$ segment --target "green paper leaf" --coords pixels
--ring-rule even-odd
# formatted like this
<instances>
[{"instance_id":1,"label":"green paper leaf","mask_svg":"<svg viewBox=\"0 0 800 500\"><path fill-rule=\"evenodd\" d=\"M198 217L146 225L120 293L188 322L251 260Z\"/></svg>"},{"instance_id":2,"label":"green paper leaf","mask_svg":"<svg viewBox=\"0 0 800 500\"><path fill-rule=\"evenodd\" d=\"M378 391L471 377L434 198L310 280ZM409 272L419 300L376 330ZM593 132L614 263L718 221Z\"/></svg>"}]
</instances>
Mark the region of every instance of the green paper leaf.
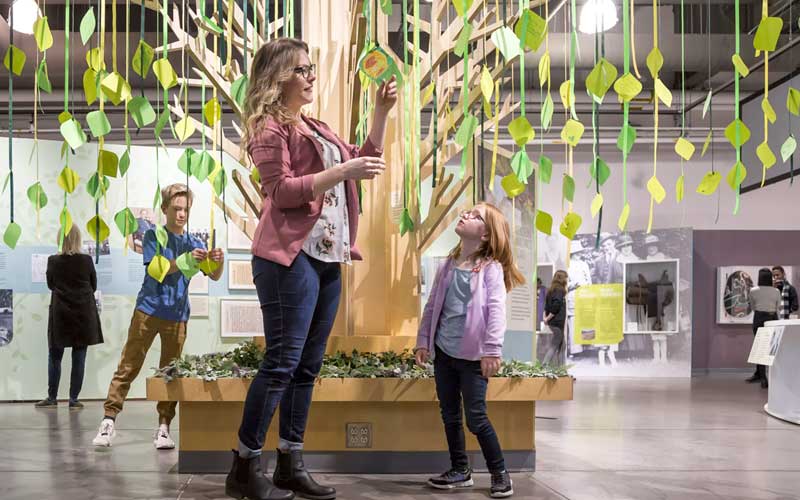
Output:
<instances>
[{"instance_id":1,"label":"green paper leaf","mask_svg":"<svg viewBox=\"0 0 800 500\"><path fill-rule=\"evenodd\" d=\"M549 157L544 155L540 155L539 160L539 179L542 183L549 184L552 176L552 161Z\"/></svg>"},{"instance_id":2,"label":"green paper leaf","mask_svg":"<svg viewBox=\"0 0 800 500\"><path fill-rule=\"evenodd\" d=\"M391 16L393 12L393 7L392 0L380 0L380 8L383 13L388 16Z\"/></svg>"},{"instance_id":3,"label":"green paper leaf","mask_svg":"<svg viewBox=\"0 0 800 500\"><path fill-rule=\"evenodd\" d=\"M663 102L666 107L671 107L673 98L671 92L658 77L655 81L655 92L658 99Z\"/></svg>"},{"instance_id":4,"label":"green paper leaf","mask_svg":"<svg viewBox=\"0 0 800 500\"><path fill-rule=\"evenodd\" d=\"M105 70L106 66L104 61L101 55L99 47L98 48L90 49L86 54L86 58L87 66L91 69L98 73Z\"/></svg>"},{"instance_id":5,"label":"green paper leaf","mask_svg":"<svg viewBox=\"0 0 800 500\"><path fill-rule=\"evenodd\" d=\"M683 137L680 137L675 144L675 152L682 158L686 161L690 161L695 151L695 147L690 141Z\"/></svg>"},{"instance_id":6,"label":"green paper leaf","mask_svg":"<svg viewBox=\"0 0 800 500\"><path fill-rule=\"evenodd\" d=\"M503 26L495 31L491 36L491 40L501 53L507 63L520 55L520 42L518 38L508 26Z\"/></svg>"},{"instance_id":7,"label":"green paper leaf","mask_svg":"<svg viewBox=\"0 0 800 500\"><path fill-rule=\"evenodd\" d=\"M223 191L227 184L227 173L219 162L215 162L215 167L213 171L209 174L208 178L217 196L221 196Z\"/></svg>"},{"instance_id":8,"label":"green paper leaf","mask_svg":"<svg viewBox=\"0 0 800 500\"><path fill-rule=\"evenodd\" d=\"M786 140L781 147L780 151L783 162L786 162L794 153L797 147L797 143L793 135L790 135Z\"/></svg>"},{"instance_id":9,"label":"green paper leaf","mask_svg":"<svg viewBox=\"0 0 800 500\"><path fill-rule=\"evenodd\" d=\"M169 117L170 117L168 109L164 109L159 117L157 122L154 128L154 135L158 138L169 121Z\"/></svg>"},{"instance_id":10,"label":"green paper leaf","mask_svg":"<svg viewBox=\"0 0 800 500\"><path fill-rule=\"evenodd\" d=\"M209 258L207 258L199 262L198 267L204 274L209 275L218 269L220 264L214 261Z\"/></svg>"},{"instance_id":11,"label":"green paper leaf","mask_svg":"<svg viewBox=\"0 0 800 500\"><path fill-rule=\"evenodd\" d=\"M519 116L510 122L508 126L508 131L518 147L522 147L534 139L535 136L535 132L529 121L524 116Z\"/></svg>"},{"instance_id":12,"label":"green paper leaf","mask_svg":"<svg viewBox=\"0 0 800 500\"><path fill-rule=\"evenodd\" d=\"M783 27L783 19L779 17L763 17L756 31L753 42L754 48L761 51L775 51L779 37Z\"/></svg>"},{"instance_id":13,"label":"green paper leaf","mask_svg":"<svg viewBox=\"0 0 800 500\"><path fill-rule=\"evenodd\" d=\"M790 87L788 93L786 106L790 113L796 115L800 115L800 90Z\"/></svg>"},{"instance_id":14,"label":"green paper leaf","mask_svg":"<svg viewBox=\"0 0 800 500\"><path fill-rule=\"evenodd\" d=\"M630 212L630 206L627 202L622 210L618 219L617 225L620 231L625 231L627 224Z\"/></svg>"},{"instance_id":15,"label":"green paper leaf","mask_svg":"<svg viewBox=\"0 0 800 500\"><path fill-rule=\"evenodd\" d=\"M460 126L455 135L455 143L464 148L469 144L478 126L478 119L470 113L467 113L464 117Z\"/></svg>"},{"instance_id":16,"label":"green paper leaf","mask_svg":"<svg viewBox=\"0 0 800 500\"><path fill-rule=\"evenodd\" d=\"M149 102L146 97L137 96L132 98L128 104L129 113L137 128L140 129L154 122L157 117L155 111Z\"/></svg>"},{"instance_id":17,"label":"green paper leaf","mask_svg":"<svg viewBox=\"0 0 800 500\"><path fill-rule=\"evenodd\" d=\"M629 124L626 124L621 130L617 140L617 146L619 150L625 154L630 154L637 137L637 133L635 128ZM627 138L627 143L625 142Z\"/></svg>"},{"instance_id":18,"label":"green paper leaf","mask_svg":"<svg viewBox=\"0 0 800 500\"><path fill-rule=\"evenodd\" d=\"M127 149L120 158L118 165L119 172L119 176L122 177L126 174L130 166L130 156L129 149Z\"/></svg>"},{"instance_id":19,"label":"green paper leaf","mask_svg":"<svg viewBox=\"0 0 800 500\"><path fill-rule=\"evenodd\" d=\"M597 193L593 199L590 206L590 210L592 218L596 217L603 205L604 201L603 197L601 193Z\"/></svg>"},{"instance_id":20,"label":"green paper leaf","mask_svg":"<svg viewBox=\"0 0 800 500\"><path fill-rule=\"evenodd\" d=\"M551 75L551 60L549 52L545 52L540 59L538 66L539 79L540 83L542 90L550 79Z\"/></svg>"},{"instance_id":21,"label":"green paper leaf","mask_svg":"<svg viewBox=\"0 0 800 500\"><path fill-rule=\"evenodd\" d=\"M220 35L224 33L221 27L212 19L203 15L198 16L202 21L202 22L212 33L216 35Z\"/></svg>"},{"instance_id":22,"label":"green paper leaf","mask_svg":"<svg viewBox=\"0 0 800 500\"><path fill-rule=\"evenodd\" d=\"M42 186L40 182L36 182L28 188L27 192L27 196L30 201L36 209L40 209L46 206L48 202L48 199Z\"/></svg>"},{"instance_id":23,"label":"green paper leaf","mask_svg":"<svg viewBox=\"0 0 800 500\"><path fill-rule=\"evenodd\" d=\"M86 229L88 233L94 241L103 241L107 239L110 235L110 230L108 226L104 220L98 216L95 216L87 222Z\"/></svg>"},{"instance_id":24,"label":"green paper leaf","mask_svg":"<svg viewBox=\"0 0 800 500\"><path fill-rule=\"evenodd\" d=\"M115 105L119 105L121 102L129 100L131 97L131 88L129 83L118 72L114 71L103 78L101 82L101 89L108 99Z\"/></svg>"},{"instance_id":25,"label":"green paper leaf","mask_svg":"<svg viewBox=\"0 0 800 500\"><path fill-rule=\"evenodd\" d=\"M201 153L198 163L193 165L192 173L199 182L205 181L213 170L215 166L215 161L208 151Z\"/></svg>"},{"instance_id":26,"label":"green paper leaf","mask_svg":"<svg viewBox=\"0 0 800 500\"><path fill-rule=\"evenodd\" d=\"M207 124L212 127L221 119L222 113L222 109L219 102L215 97L205 103L204 108L204 116Z\"/></svg>"},{"instance_id":27,"label":"green paper leaf","mask_svg":"<svg viewBox=\"0 0 800 500\"><path fill-rule=\"evenodd\" d=\"M147 274L161 284L168 273L170 266L170 261L161 255L155 255L147 267Z\"/></svg>"},{"instance_id":28,"label":"green paper leaf","mask_svg":"<svg viewBox=\"0 0 800 500\"><path fill-rule=\"evenodd\" d=\"M535 221L535 226L537 230L547 235L551 235L552 231L553 218L549 213L539 210L537 210Z\"/></svg>"},{"instance_id":29,"label":"green paper leaf","mask_svg":"<svg viewBox=\"0 0 800 500\"><path fill-rule=\"evenodd\" d=\"M119 160L116 154L107 150L98 150L98 167L104 176L115 177L117 176Z\"/></svg>"},{"instance_id":30,"label":"green paper leaf","mask_svg":"<svg viewBox=\"0 0 800 500\"><path fill-rule=\"evenodd\" d=\"M524 150L518 150L511 159L511 168L519 181L523 183L527 183L527 180L533 172L533 165L527 154Z\"/></svg>"},{"instance_id":31,"label":"green paper leaf","mask_svg":"<svg viewBox=\"0 0 800 500\"><path fill-rule=\"evenodd\" d=\"M737 189L746 177L747 173L746 167L740 161L729 170L726 180L728 184L732 190L737 191Z\"/></svg>"},{"instance_id":32,"label":"green paper leaf","mask_svg":"<svg viewBox=\"0 0 800 500\"><path fill-rule=\"evenodd\" d=\"M597 181L601 187L604 185L610 176L611 172L610 168L603 159L598 156L592 163L590 167L590 173L591 177Z\"/></svg>"},{"instance_id":33,"label":"green paper leaf","mask_svg":"<svg viewBox=\"0 0 800 500\"><path fill-rule=\"evenodd\" d=\"M152 208L156 211L156 208L160 206L161 202L161 194L160 187L161 186L157 185L155 191Z\"/></svg>"},{"instance_id":34,"label":"green paper leaf","mask_svg":"<svg viewBox=\"0 0 800 500\"><path fill-rule=\"evenodd\" d=\"M37 44L39 51L43 52L50 48L53 44L53 37L49 25L47 16L40 17L33 23L34 38Z\"/></svg>"},{"instance_id":35,"label":"green paper leaf","mask_svg":"<svg viewBox=\"0 0 800 500\"><path fill-rule=\"evenodd\" d=\"M200 271L200 269L197 260L193 257L191 252L185 252L179 256L176 260L176 265L183 275L189 280Z\"/></svg>"},{"instance_id":36,"label":"green paper leaf","mask_svg":"<svg viewBox=\"0 0 800 500\"><path fill-rule=\"evenodd\" d=\"M180 143L182 143L189 139L194 133L196 129L194 122L189 116L185 116L175 124L175 132L178 139Z\"/></svg>"},{"instance_id":37,"label":"green paper leaf","mask_svg":"<svg viewBox=\"0 0 800 500\"><path fill-rule=\"evenodd\" d=\"M252 168L249 177L254 184L258 186L260 186L261 182L261 177L259 172L257 168Z\"/></svg>"},{"instance_id":38,"label":"green paper leaf","mask_svg":"<svg viewBox=\"0 0 800 500\"><path fill-rule=\"evenodd\" d=\"M764 142L759 145L756 150L756 154L759 159L762 163L765 169L769 169L774 166L777 160L768 143Z\"/></svg>"},{"instance_id":39,"label":"green paper leaf","mask_svg":"<svg viewBox=\"0 0 800 500\"><path fill-rule=\"evenodd\" d=\"M650 178L647 184L647 188L654 201L659 204L663 201L666 195L666 192L663 186L657 178L658 177L654 176Z\"/></svg>"},{"instance_id":40,"label":"green paper leaf","mask_svg":"<svg viewBox=\"0 0 800 500\"><path fill-rule=\"evenodd\" d=\"M525 190L525 184L519 181L518 176L512 173L505 176L501 179L501 184L508 198L514 198L522 194Z\"/></svg>"},{"instance_id":41,"label":"green paper leaf","mask_svg":"<svg viewBox=\"0 0 800 500\"><path fill-rule=\"evenodd\" d=\"M646 63L649 70L653 79L656 79L660 70L663 66L664 62L663 56L658 47L653 47L653 48L646 58Z\"/></svg>"},{"instance_id":42,"label":"green paper leaf","mask_svg":"<svg viewBox=\"0 0 800 500\"><path fill-rule=\"evenodd\" d=\"M96 110L87 114L86 119L90 130L93 136L97 138L101 137L107 134L111 131L111 125L104 111Z\"/></svg>"},{"instance_id":43,"label":"green paper leaf","mask_svg":"<svg viewBox=\"0 0 800 500\"><path fill-rule=\"evenodd\" d=\"M474 0L453 0L453 5L456 11L457 17L463 17L470 8Z\"/></svg>"},{"instance_id":44,"label":"green paper leaf","mask_svg":"<svg viewBox=\"0 0 800 500\"><path fill-rule=\"evenodd\" d=\"M37 70L37 80L38 88L42 91L48 93L52 93L52 85L49 79L48 71L45 58L40 63L40 64Z\"/></svg>"},{"instance_id":45,"label":"green paper leaf","mask_svg":"<svg viewBox=\"0 0 800 500\"><path fill-rule=\"evenodd\" d=\"M231 86L231 93L234 100L239 106L240 108L244 106L246 96L248 87L248 78L243 75L238 78Z\"/></svg>"},{"instance_id":46,"label":"green paper leaf","mask_svg":"<svg viewBox=\"0 0 800 500\"><path fill-rule=\"evenodd\" d=\"M3 240L8 247L14 250L20 238L22 231L21 226L15 222L11 222L7 227L5 231L3 236Z\"/></svg>"},{"instance_id":47,"label":"green paper leaf","mask_svg":"<svg viewBox=\"0 0 800 500\"><path fill-rule=\"evenodd\" d=\"M618 72L614 65L604 58L600 58L595 66L586 78L586 87L588 92L596 98L602 100L605 95L614 83L617 77Z\"/></svg>"},{"instance_id":48,"label":"green paper leaf","mask_svg":"<svg viewBox=\"0 0 800 500\"><path fill-rule=\"evenodd\" d=\"M705 175L698 186L696 192L702 195L706 195L707 196L713 194L717 189L721 181L722 177L720 173L716 172L709 171Z\"/></svg>"},{"instance_id":49,"label":"green paper leaf","mask_svg":"<svg viewBox=\"0 0 800 500\"><path fill-rule=\"evenodd\" d=\"M765 97L766 98L762 99L761 107L764 114L771 124L775 123L777 118L776 113L769 100Z\"/></svg>"},{"instance_id":50,"label":"green paper leaf","mask_svg":"<svg viewBox=\"0 0 800 500\"><path fill-rule=\"evenodd\" d=\"M183 174L193 175L194 170L196 165L200 163L201 156L192 148L187 148L178 160L178 167Z\"/></svg>"},{"instance_id":51,"label":"green paper leaf","mask_svg":"<svg viewBox=\"0 0 800 500\"><path fill-rule=\"evenodd\" d=\"M750 138L751 134L749 128L740 120L733 120L726 128L724 132L725 136L733 146L734 148L738 148L745 144ZM737 130L738 132L738 140L737 137Z\"/></svg>"},{"instance_id":52,"label":"green paper leaf","mask_svg":"<svg viewBox=\"0 0 800 500\"><path fill-rule=\"evenodd\" d=\"M103 197L108 191L110 186L110 182L107 177L104 176L100 177L96 171L90 178L86 186L87 193L96 201Z\"/></svg>"},{"instance_id":53,"label":"green paper leaf","mask_svg":"<svg viewBox=\"0 0 800 500\"><path fill-rule=\"evenodd\" d=\"M685 176L681 175L676 182L676 202L679 203L683 200L684 196L685 186Z\"/></svg>"},{"instance_id":54,"label":"green paper leaf","mask_svg":"<svg viewBox=\"0 0 800 500\"><path fill-rule=\"evenodd\" d=\"M25 53L14 45L10 45L6 52L4 60L4 65L7 71L11 71L15 75L20 76L23 70L26 61L26 57ZM13 69L11 66L11 56L13 52Z\"/></svg>"},{"instance_id":55,"label":"green paper leaf","mask_svg":"<svg viewBox=\"0 0 800 500\"><path fill-rule=\"evenodd\" d=\"M394 75L399 86L402 82L402 74L399 70L394 60L388 53L378 46L371 46L373 47L362 56L358 62L358 68L361 74L366 75L371 82L381 83L389 79Z\"/></svg>"},{"instance_id":56,"label":"green paper leaf","mask_svg":"<svg viewBox=\"0 0 800 500\"><path fill-rule=\"evenodd\" d=\"M707 113L711 105L712 101L713 94L713 90L710 89L704 103L702 118L705 119Z\"/></svg>"},{"instance_id":57,"label":"green paper leaf","mask_svg":"<svg viewBox=\"0 0 800 500\"><path fill-rule=\"evenodd\" d=\"M573 119L569 119L562 130L561 135L562 140L571 146L575 147L579 142L584 132L584 125L581 123Z\"/></svg>"},{"instance_id":58,"label":"green paper leaf","mask_svg":"<svg viewBox=\"0 0 800 500\"><path fill-rule=\"evenodd\" d=\"M554 103L549 93L547 93L541 109L541 125L543 130L548 131L552 123L552 118L554 111Z\"/></svg>"},{"instance_id":59,"label":"green paper leaf","mask_svg":"<svg viewBox=\"0 0 800 500\"><path fill-rule=\"evenodd\" d=\"M464 57L467 52L470 37L472 33L473 29L472 23L468 23L464 25L461 31L454 47L453 51L455 55L460 57Z\"/></svg>"},{"instance_id":60,"label":"green paper leaf","mask_svg":"<svg viewBox=\"0 0 800 500\"><path fill-rule=\"evenodd\" d=\"M94 32L96 27L96 21L94 13L94 7L90 7L89 9L83 17L80 23L80 28L79 28L81 40L83 45L86 45L89 40L91 36Z\"/></svg>"},{"instance_id":61,"label":"green paper leaf","mask_svg":"<svg viewBox=\"0 0 800 500\"><path fill-rule=\"evenodd\" d=\"M67 111L62 111L58 116L59 125L61 125L72 118L72 114Z\"/></svg>"},{"instance_id":62,"label":"green paper leaf","mask_svg":"<svg viewBox=\"0 0 800 500\"><path fill-rule=\"evenodd\" d=\"M97 85L96 87L97 73L93 69L89 68L84 72L82 80L85 98L87 105L93 104L97 99Z\"/></svg>"},{"instance_id":63,"label":"green paper leaf","mask_svg":"<svg viewBox=\"0 0 800 500\"><path fill-rule=\"evenodd\" d=\"M741 58L739 54L734 54L732 57L732 62L736 71L737 71L741 74L744 79L749 75L749 69Z\"/></svg>"},{"instance_id":64,"label":"green paper leaf","mask_svg":"<svg viewBox=\"0 0 800 500\"><path fill-rule=\"evenodd\" d=\"M127 207L115 214L114 219L116 225L123 237L126 237L135 233L138 229L138 222L130 209Z\"/></svg>"},{"instance_id":65,"label":"green paper leaf","mask_svg":"<svg viewBox=\"0 0 800 500\"><path fill-rule=\"evenodd\" d=\"M177 75L168 59L162 58L152 63L152 69L163 89L169 89L178 84Z\"/></svg>"},{"instance_id":66,"label":"green paper leaf","mask_svg":"<svg viewBox=\"0 0 800 500\"><path fill-rule=\"evenodd\" d=\"M701 154L701 158L704 157L711 142L713 133L714 132L710 131L709 132L704 142Z\"/></svg>"},{"instance_id":67,"label":"green paper leaf","mask_svg":"<svg viewBox=\"0 0 800 500\"><path fill-rule=\"evenodd\" d=\"M132 68L134 72L142 78L146 78L149 72L150 67L154 58L154 49L144 41L141 39L132 59Z\"/></svg>"},{"instance_id":68,"label":"green paper leaf","mask_svg":"<svg viewBox=\"0 0 800 500\"><path fill-rule=\"evenodd\" d=\"M414 225L413 221L407 208L404 208L399 223L399 228L401 236L405 235L406 233L414 230Z\"/></svg>"},{"instance_id":69,"label":"green paper leaf","mask_svg":"<svg viewBox=\"0 0 800 500\"><path fill-rule=\"evenodd\" d=\"M626 73L614 83L614 89L622 101L623 102L629 102L641 93L643 87L640 81L635 76L630 73Z\"/></svg>"},{"instance_id":70,"label":"green paper leaf","mask_svg":"<svg viewBox=\"0 0 800 500\"><path fill-rule=\"evenodd\" d=\"M156 240L162 249L167 247L168 241L168 234L165 226L157 226L155 230L155 234Z\"/></svg>"},{"instance_id":71,"label":"green paper leaf","mask_svg":"<svg viewBox=\"0 0 800 500\"><path fill-rule=\"evenodd\" d=\"M572 240L579 230L582 223L582 218L577 214L573 212L569 212L565 217L560 227L560 233L565 236L568 240Z\"/></svg>"},{"instance_id":72,"label":"green paper leaf","mask_svg":"<svg viewBox=\"0 0 800 500\"><path fill-rule=\"evenodd\" d=\"M70 194L75 191L80 179L77 173L69 167L64 167L58 177L57 182L58 186L67 193Z\"/></svg>"},{"instance_id":73,"label":"green paper leaf","mask_svg":"<svg viewBox=\"0 0 800 500\"><path fill-rule=\"evenodd\" d=\"M67 234L71 229L73 225L73 221L70 213L65 206L64 206L59 216L59 221L62 234Z\"/></svg>"},{"instance_id":74,"label":"green paper leaf","mask_svg":"<svg viewBox=\"0 0 800 500\"><path fill-rule=\"evenodd\" d=\"M514 29L514 33L519 40L523 40L522 28L525 27L524 41L527 48L534 52L538 50L544 40L548 30L546 21L534 12L526 9L522 14L516 23Z\"/></svg>"},{"instance_id":75,"label":"green paper leaf","mask_svg":"<svg viewBox=\"0 0 800 500\"><path fill-rule=\"evenodd\" d=\"M574 178L570 176L565 174L563 177L562 188L562 196L570 202L574 202L575 184Z\"/></svg>"},{"instance_id":76,"label":"green paper leaf","mask_svg":"<svg viewBox=\"0 0 800 500\"><path fill-rule=\"evenodd\" d=\"M2 193L5 193L9 183L11 175L11 174L10 170L6 175L6 176L3 183Z\"/></svg>"}]
</instances>

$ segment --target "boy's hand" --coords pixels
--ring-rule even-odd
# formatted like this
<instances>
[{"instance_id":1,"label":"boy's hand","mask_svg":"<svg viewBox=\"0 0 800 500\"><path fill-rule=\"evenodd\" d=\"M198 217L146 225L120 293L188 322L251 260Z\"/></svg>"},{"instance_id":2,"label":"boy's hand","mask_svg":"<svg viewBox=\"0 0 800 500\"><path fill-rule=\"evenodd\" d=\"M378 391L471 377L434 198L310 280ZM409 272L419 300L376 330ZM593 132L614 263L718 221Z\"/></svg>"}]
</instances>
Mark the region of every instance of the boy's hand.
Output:
<instances>
[{"instance_id":1,"label":"boy's hand","mask_svg":"<svg viewBox=\"0 0 800 500\"><path fill-rule=\"evenodd\" d=\"M199 248L197 248L192 251L192 256L195 260L199 262L205 259L207 255L207 253L205 249Z\"/></svg>"},{"instance_id":2,"label":"boy's hand","mask_svg":"<svg viewBox=\"0 0 800 500\"><path fill-rule=\"evenodd\" d=\"M424 368L430 357L430 352L426 348L421 348L416 351L415 356L415 361L418 366Z\"/></svg>"},{"instance_id":3,"label":"boy's hand","mask_svg":"<svg viewBox=\"0 0 800 500\"><path fill-rule=\"evenodd\" d=\"M224 260L224 252L221 248L216 248L211 250L208 254L211 260L215 262L222 263Z\"/></svg>"},{"instance_id":4,"label":"boy's hand","mask_svg":"<svg viewBox=\"0 0 800 500\"><path fill-rule=\"evenodd\" d=\"M481 369L483 377L489 378L495 375L499 370L501 366L501 361L499 357L481 357Z\"/></svg>"}]
</instances>

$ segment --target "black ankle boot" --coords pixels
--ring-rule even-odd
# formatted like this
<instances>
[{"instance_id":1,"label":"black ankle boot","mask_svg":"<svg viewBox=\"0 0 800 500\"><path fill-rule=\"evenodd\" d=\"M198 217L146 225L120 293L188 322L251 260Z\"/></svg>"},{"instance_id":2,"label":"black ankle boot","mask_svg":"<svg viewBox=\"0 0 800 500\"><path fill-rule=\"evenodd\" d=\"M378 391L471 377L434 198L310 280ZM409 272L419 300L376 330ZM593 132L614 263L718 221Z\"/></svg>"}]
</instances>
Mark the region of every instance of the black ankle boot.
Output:
<instances>
[{"instance_id":1,"label":"black ankle boot","mask_svg":"<svg viewBox=\"0 0 800 500\"><path fill-rule=\"evenodd\" d=\"M225 488L225 493L230 497L238 499L261 500L292 500L295 496L293 492L280 489L273 486L263 472L261 466L260 456L244 459L239 457L238 451L233 450L234 457L232 468L226 479Z\"/></svg>"},{"instance_id":2,"label":"black ankle boot","mask_svg":"<svg viewBox=\"0 0 800 500\"><path fill-rule=\"evenodd\" d=\"M273 481L276 486L285 489L294 491L298 495L302 497L314 500L329 500L336 498L336 491L333 487L322 486L315 482L305 467L301 450L295 450L288 453L283 453L277 450L277 463L273 477Z\"/></svg>"}]
</instances>

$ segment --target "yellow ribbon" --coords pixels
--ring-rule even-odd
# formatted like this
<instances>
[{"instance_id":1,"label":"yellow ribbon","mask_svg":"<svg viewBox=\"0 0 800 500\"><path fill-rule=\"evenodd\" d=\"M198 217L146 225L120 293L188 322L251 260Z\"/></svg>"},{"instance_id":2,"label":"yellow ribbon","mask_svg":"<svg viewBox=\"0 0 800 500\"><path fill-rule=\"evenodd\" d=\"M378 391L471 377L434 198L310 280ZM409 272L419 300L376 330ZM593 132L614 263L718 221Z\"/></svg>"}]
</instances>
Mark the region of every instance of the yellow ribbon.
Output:
<instances>
[{"instance_id":1,"label":"yellow ribbon","mask_svg":"<svg viewBox=\"0 0 800 500\"><path fill-rule=\"evenodd\" d=\"M654 134L653 157L653 177L655 178L657 174L657 162L658 140L659 114L659 99L657 95L654 95ZM658 18L657 14L658 10L657 5L659 0L653 0L653 42L654 48L658 48ZM650 193L650 203L647 230L646 232L650 233L652 229L653 218L654 214L654 205L655 201L652 193ZM654 79L659 75L655 74Z\"/></svg>"}]
</instances>

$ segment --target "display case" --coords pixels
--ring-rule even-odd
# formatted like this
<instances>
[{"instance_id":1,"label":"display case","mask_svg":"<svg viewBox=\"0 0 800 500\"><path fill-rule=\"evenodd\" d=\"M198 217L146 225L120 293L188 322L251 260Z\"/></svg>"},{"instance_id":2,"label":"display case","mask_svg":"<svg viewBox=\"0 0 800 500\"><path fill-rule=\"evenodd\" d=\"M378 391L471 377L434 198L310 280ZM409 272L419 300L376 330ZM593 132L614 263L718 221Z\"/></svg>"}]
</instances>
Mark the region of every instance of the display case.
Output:
<instances>
[{"instance_id":1,"label":"display case","mask_svg":"<svg viewBox=\"0 0 800 500\"><path fill-rule=\"evenodd\" d=\"M665 259L630 262L624 263L623 268L624 297L623 304L623 326L625 334L677 334L679 327L678 315L679 307L679 296L677 288L680 272L678 259Z\"/></svg>"}]
</instances>

